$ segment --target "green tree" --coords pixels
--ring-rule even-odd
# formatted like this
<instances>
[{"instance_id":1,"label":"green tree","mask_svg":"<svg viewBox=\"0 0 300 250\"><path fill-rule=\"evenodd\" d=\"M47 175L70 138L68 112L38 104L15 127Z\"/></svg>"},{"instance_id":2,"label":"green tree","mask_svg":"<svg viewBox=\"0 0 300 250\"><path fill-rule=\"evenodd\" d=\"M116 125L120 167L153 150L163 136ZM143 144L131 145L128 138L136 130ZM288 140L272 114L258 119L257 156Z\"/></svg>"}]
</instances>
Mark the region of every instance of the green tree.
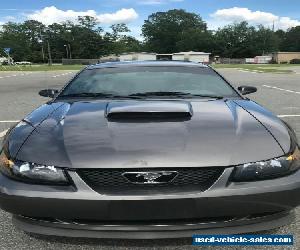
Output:
<instances>
[{"instance_id":1,"label":"green tree","mask_svg":"<svg viewBox=\"0 0 300 250\"><path fill-rule=\"evenodd\" d=\"M129 30L125 24L116 24L111 26L111 32L107 32L103 35L103 29L98 25L97 21L94 17L86 16L79 16L76 23L69 21L62 23L56 23L46 26L39 22L34 20L28 20L22 23L17 23L9 22L3 25L0 31L0 50L3 51L3 48L7 47L11 48L11 55L15 61L21 61L23 60L35 62L47 62L48 58L48 45L49 43L52 60L59 62L67 56L67 48L69 55L71 50L72 58L93 58L97 59L101 56L111 54L119 54L123 52L136 51L140 51L140 42L133 37L126 35Z\"/></svg>"},{"instance_id":2,"label":"green tree","mask_svg":"<svg viewBox=\"0 0 300 250\"><path fill-rule=\"evenodd\" d=\"M278 44L278 49L279 51L283 51L285 50L284 48L284 44L283 44L286 34L286 32L282 30L276 30L275 33L276 38L277 36Z\"/></svg>"},{"instance_id":3,"label":"green tree","mask_svg":"<svg viewBox=\"0 0 300 250\"><path fill-rule=\"evenodd\" d=\"M16 61L23 60L29 60L31 56L31 50L30 41L26 35L23 28L22 24L12 22L8 22L8 23L2 25L2 28L0 32L0 48L2 53L4 47L5 49L6 47L11 48L10 56Z\"/></svg>"},{"instance_id":4,"label":"green tree","mask_svg":"<svg viewBox=\"0 0 300 250\"><path fill-rule=\"evenodd\" d=\"M257 31L256 29L254 40L255 40L254 49L256 55L264 55L269 54L272 52L278 51L279 49L280 38L277 36L275 32L268 28L266 28L262 25L259 25Z\"/></svg>"},{"instance_id":5,"label":"green tree","mask_svg":"<svg viewBox=\"0 0 300 250\"><path fill-rule=\"evenodd\" d=\"M182 48L190 50L194 47L198 48L202 41L202 40L208 38L205 36L207 33L207 26L200 16L194 13L187 12L181 9L175 9L165 12L158 12L151 14L148 18L144 23L142 27L142 33L145 39L146 46L148 50L160 53L166 53L179 52ZM192 38L190 40L190 36L196 34L197 44L196 46ZM187 45L191 42L194 43L191 45Z\"/></svg>"},{"instance_id":6,"label":"green tree","mask_svg":"<svg viewBox=\"0 0 300 250\"><path fill-rule=\"evenodd\" d=\"M255 39L256 32L255 27L251 26L246 22L239 23L235 23L231 25L226 26L217 30L214 36L216 45L215 48L214 53L224 57L235 58L253 57L257 55L255 47L257 42Z\"/></svg>"},{"instance_id":7,"label":"green tree","mask_svg":"<svg viewBox=\"0 0 300 250\"><path fill-rule=\"evenodd\" d=\"M91 16L78 16L78 21L80 26L84 27L90 30L94 29L98 22L96 18Z\"/></svg>"},{"instance_id":8,"label":"green tree","mask_svg":"<svg viewBox=\"0 0 300 250\"><path fill-rule=\"evenodd\" d=\"M20 26L22 30L22 31L26 36L26 41L29 45L31 53L29 53L27 60L30 61L35 62L39 62L43 60L43 50L42 37L42 33L44 33L45 27L42 23L35 20L27 20L21 25Z\"/></svg>"},{"instance_id":9,"label":"green tree","mask_svg":"<svg viewBox=\"0 0 300 250\"><path fill-rule=\"evenodd\" d=\"M296 27L291 28L286 32L282 42L281 45L281 50L284 51L294 52L295 51L300 51L300 26L296 26Z\"/></svg>"},{"instance_id":10,"label":"green tree","mask_svg":"<svg viewBox=\"0 0 300 250\"><path fill-rule=\"evenodd\" d=\"M112 53L113 51L113 53L118 55L125 52L136 52L141 50L141 45L139 41L133 37L132 36L128 36L126 33L130 32L130 29L123 23L119 24L115 24L111 26L110 25L111 32L106 32L104 38L107 54Z\"/></svg>"}]
</instances>

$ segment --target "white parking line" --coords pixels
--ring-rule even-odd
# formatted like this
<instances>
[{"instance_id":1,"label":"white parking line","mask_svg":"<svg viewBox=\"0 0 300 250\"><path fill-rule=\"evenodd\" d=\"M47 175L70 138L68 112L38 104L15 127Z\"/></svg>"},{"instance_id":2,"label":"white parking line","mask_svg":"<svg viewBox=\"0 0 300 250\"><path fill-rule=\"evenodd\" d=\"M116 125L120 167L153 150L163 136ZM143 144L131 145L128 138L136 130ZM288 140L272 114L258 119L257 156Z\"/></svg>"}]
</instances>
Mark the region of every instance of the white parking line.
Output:
<instances>
[{"instance_id":1,"label":"white parking line","mask_svg":"<svg viewBox=\"0 0 300 250\"><path fill-rule=\"evenodd\" d=\"M295 115L297 114L293 115L279 115L277 116L281 118L288 117L300 117L300 115Z\"/></svg>"},{"instance_id":2,"label":"white parking line","mask_svg":"<svg viewBox=\"0 0 300 250\"><path fill-rule=\"evenodd\" d=\"M16 74L17 73L10 75L8 75L0 76L0 79L7 78L15 77L28 75L34 73L32 72L19 72Z\"/></svg>"},{"instance_id":3,"label":"white parking line","mask_svg":"<svg viewBox=\"0 0 300 250\"><path fill-rule=\"evenodd\" d=\"M8 129L6 130L5 130L1 132L0 133L0 138L5 136L6 132L7 134Z\"/></svg>"},{"instance_id":4,"label":"white parking line","mask_svg":"<svg viewBox=\"0 0 300 250\"><path fill-rule=\"evenodd\" d=\"M54 78L58 77L63 76L74 73L75 72L66 72L68 73L64 73L52 76Z\"/></svg>"},{"instance_id":5,"label":"white parking line","mask_svg":"<svg viewBox=\"0 0 300 250\"><path fill-rule=\"evenodd\" d=\"M248 73L256 74L257 73L264 73L264 71L256 70L241 69L236 70L238 71Z\"/></svg>"},{"instance_id":6,"label":"white parking line","mask_svg":"<svg viewBox=\"0 0 300 250\"><path fill-rule=\"evenodd\" d=\"M239 72L243 72L248 73L250 72L248 70L238 69Z\"/></svg>"},{"instance_id":7,"label":"white parking line","mask_svg":"<svg viewBox=\"0 0 300 250\"><path fill-rule=\"evenodd\" d=\"M300 94L300 92L287 89L280 88L273 86L265 85L261 85L265 87L274 89L283 91L291 93Z\"/></svg>"},{"instance_id":8,"label":"white parking line","mask_svg":"<svg viewBox=\"0 0 300 250\"><path fill-rule=\"evenodd\" d=\"M19 121L14 120L7 120L3 121L0 121L0 123L15 123L20 121L18 120Z\"/></svg>"}]
</instances>

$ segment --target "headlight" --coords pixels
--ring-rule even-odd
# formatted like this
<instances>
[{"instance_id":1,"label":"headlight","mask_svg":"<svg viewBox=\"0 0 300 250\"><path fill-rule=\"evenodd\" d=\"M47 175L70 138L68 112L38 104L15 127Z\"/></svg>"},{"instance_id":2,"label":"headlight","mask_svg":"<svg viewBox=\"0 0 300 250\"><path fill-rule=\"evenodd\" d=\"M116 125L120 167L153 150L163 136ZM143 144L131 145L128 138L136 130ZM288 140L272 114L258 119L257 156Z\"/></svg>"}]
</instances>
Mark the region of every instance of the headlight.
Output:
<instances>
[{"instance_id":1,"label":"headlight","mask_svg":"<svg viewBox=\"0 0 300 250\"><path fill-rule=\"evenodd\" d=\"M245 181L253 181L269 179L275 178L283 176L290 174L294 172L300 168L300 151L298 147L296 147L295 151L287 156L276 158L271 160L245 164L238 166L234 169L232 177L232 181L240 182Z\"/></svg>"},{"instance_id":2,"label":"headlight","mask_svg":"<svg viewBox=\"0 0 300 250\"><path fill-rule=\"evenodd\" d=\"M13 161L7 158L7 157L3 150L0 155L0 171L4 174L12 178L20 181L40 184L44 183L45 184L60 185L64 185L69 184L68 177L67 179L66 175L63 169L57 168L53 166L49 166L41 165L33 163L18 161Z\"/></svg>"}]
</instances>

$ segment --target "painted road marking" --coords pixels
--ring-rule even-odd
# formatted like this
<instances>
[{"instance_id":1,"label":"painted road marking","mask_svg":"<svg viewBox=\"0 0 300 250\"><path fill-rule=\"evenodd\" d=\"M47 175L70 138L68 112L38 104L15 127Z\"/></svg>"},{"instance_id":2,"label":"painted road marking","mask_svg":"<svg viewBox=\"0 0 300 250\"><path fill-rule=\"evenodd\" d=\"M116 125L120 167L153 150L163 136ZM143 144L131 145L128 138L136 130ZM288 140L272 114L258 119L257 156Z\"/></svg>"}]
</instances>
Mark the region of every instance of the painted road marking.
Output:
<instances>
[{"instance_id":1,"label":"painted road marking","mask_svg":"<svg viewBox=\"0 0 300 250\"><path fill-rule=\"evenodd\" d=\"M300 94L300 92L287 89L280 88L273 86L265 85L261 85L265 87L274 89L283 91L291 93Z\"/></svg>"},{"instance_id":2,"label":"painted road marking","mask_svg":"<svg viewBox=\"0 0 300 250\"><path fill-rule=\"evenodd\" d=\"M254 73L252 74L260 73L264 73L264 71L258 70L254 70L242 69L238 69L238 71L248 73Z\"/></svg>"},{"instance_id":3,"label":"painted road marking","mask_svg":"<svg viewBox=\"0 0 300 250\"><path fill-rule=\"evenodd\" d=\"M52 76L54 78L58 77L63 76L74 73L75 72L68 72L64 73Z\"/></svg>"},{"instance_id":4,"label":"painted road marking","mask_svg":"<svg viewBox=\"0 0 300 250\"><path fill-rule=\"evenodd\" d=\"M8 120L4 121L0 121L0 123L14 123L19 122L19 120L17 121L11 120Z\"/></svg>"},{"instance_id":5,"label":"painted road marking","mask_svg":"<svg viewBox=\"0 0 300 250\"><path fill-rule=\"evenodd\" d=\"M1 132L0 133L0 138L5 136L6 132L7 134L8 129L6 130L5 130Z\"/></svg>"},{"instance_id":6,"label":"painted road marking","mask_svg":"<svg viewBox=\"0 0 300 250\"><path fill-rule=\"evenodd\" d=\"M32 72L21 73L17 72L19 73L17 74L10 75L0 76L0 79L7 78L15 77L27 75L34 73Z\"/></svg>"},{"instance_id":7,"label":"painted road marking","mask_svg":"<svg viewBox=\"0 0 300 250\"><path fill-rule=\"evenodd\" d=\"M278 115L278 117L300 117L300 115Z\"/></svg>"},{"instance_id":8,"label":"painted road marking","mask_svg":"<svg viewBox=\"0 0 300 250\"><path fill-rule=\"evenodd\" d=\"M0 76L0 79L7 78L22 76L23 76L35 73L36 72L19 72L21 73L17 72L19 73L17 74L10 75ZM51 77L54 78L62 76L65 76L70 74L74 74L77 72L72 71L74 72L69 72L58 74Z\"/></svg>"}]
</instances>

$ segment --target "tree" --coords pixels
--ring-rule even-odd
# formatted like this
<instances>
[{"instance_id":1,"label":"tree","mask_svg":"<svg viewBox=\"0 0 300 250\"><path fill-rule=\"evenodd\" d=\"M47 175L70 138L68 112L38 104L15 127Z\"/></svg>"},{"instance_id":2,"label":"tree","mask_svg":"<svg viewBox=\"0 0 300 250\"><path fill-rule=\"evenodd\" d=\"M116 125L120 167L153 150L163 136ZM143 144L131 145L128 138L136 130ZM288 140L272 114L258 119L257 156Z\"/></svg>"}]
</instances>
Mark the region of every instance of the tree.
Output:
<instances>
[{"instance_id":1,"label":"tree","mask_svg":"<svg viewBox=\"0 0 300 250\"><path fill-rule=\"evenodd\" d=\"M149 51L154 51L160 53L168 53L179 52L183 48L187 49L191 49L194 47L199 47L199 45L207 33L207 26L200 16L194 13L189 13L184 10L180 9L174 9L166 12L158 12L151 14L148 18L144 23L142 27L142 33L145 39L146 46ZM197 37L198 46L194 45L188 46L189 42L193 41L188 37L193 34L198 34Z\"/></svg>"},{"instance_id":2,"label":"tree","mask_svg":"<svg viewBox=\"0 0 300 250\"><path fill-rule=\"evenodd\" d=\"M45 25L42 24L42 23L35 20L27 20L20 26L22 30L22 32L27 36L26 41L29 45L31 52L28 56L27 60L33 62L39 62L44 59L43 58L43 50L44 50L42 42L42 33L44 33L45 29Z\"/></svg>"},{"instance_id":3,"label":"tree","mask_svg":"<svg viewBox=\"0 0 300 250\"><path fill-rule=\"evenodd\" d=\"M255 38L254 36L255 43L254 48L256 55L263 55L268 54L272 52L278 51L280 42L279 38L275 33L275 32L268 28L266 28L262 25L259 25L258 28L255 33Z\"/></svg>"},{"instance_id":4,"label":"tree","mask_svg":"<svg viewBox=\"0 0 300 250\"><path fill-rule=\"evenodd\" d=\"M4 48L11 48L11 55L15 61L46 62L48 57L47 48L49 43L53 60L58 62L68 54L71 48L72 58L97 58L111 54L120 54L126 52L148 51L162 53L171 53L183 51L204 51L224 57L239 58L252 57L269 53L275 51L300 51L300 26L292 28L287 31L279 30L275 32L261 25L257 27L252 26L245 22L231 24L219 29L215 32L207 30L206 24L198 14L192 13L179 9L175 9L164 12L157 12L150 15L142 27L142 33L145 39L141 42L127 33L131 30L123 23L112 25L109 31L104 32L94 17L90 16L79 16L76 22L68 21L61 23L54 23L47 26L35 20L27 20L22 23L9 22L1 25L0 34L0 54Z\"/></svg>"},{"instance_id":5,"label":"tree","mask_svg":"<svg viewBox=\"0 0 300 250\"><path fill-rule=\"evenodd\" d=\"M115 24L111 26L110 25L111 32L106 32L104 38L106 46L106 51L113 51L115 55L116 54L118 55L125 52L135 52L140 51L141 47L140 43L138 40L131 36L126 35L126 33L130 32L130 29L123 23L119 24Z\"/></svg>"},{"instance_id":6,"label":"tree","mask_svg":"<svg viewBox=\"0 0 300 250\"><path fill-rule=\"evenodd\" d=\"M11 48L10 56L16 61L21 60L29 60L31 55L30 41L29 41L27 36L23 29L22 25L17 23L12 22L8 22L8 23L2 25L2 28L0 32L0 45L1 53L5 47Z\"/></svg>"},{"instance_id":7,"label":"tree","mask_svg":"<svg viewBox=\"0 0 300 250\"><path fill-rule=\"evenodd\" d=\"M97 24L98 22L96 18L91 16L78 16L78 19L79 25L90 30L94 29L94 28Z\"/></svg>"},{"instance_id":8,"label":"tree","mask_svg":"<svg viewBox=\"0 0 300 250\"><path fill-rule=\"evenodd\" d=\"M110 34L113 39L116 40L120 39L122 35L119 33L125 33L130 32L130 29L125 25L127 24L122 23L120 24L115 24L110 26L110 27L112 31L112 33Z\"/></svg>"},{"instance_id":9,"label":"tree","mask_svg":"<svg viewBox=\"0 0 300 250\"><path fill-rule=\"evenodd\" d=\"M0 50L3 51L3 48L11 48L11 55L15 61L20 61L24 60L34 62L46 62L48 58L47 48L49 43L51 51L51 56L54 61L59 61L67 56L67 48L69 54L71 48L72 58L93 58L97 59L102 56L110 54L119 54L123 52L140 51L140 42L132 37L125 34L130 31L125 24L116 24L111 26L111 32L107 32L103 35L103 29L98 25L97 21L94 17L86 16L79 16L76 23L69 21L62 23L54 23L47 26L35 20L28 20L21 23L17 23L9 22L3 25L0 31Z\"/></svg>"},{"instance_id":10,"label":"tree","mask_svg":"<svg viewBox=\"0 0 300 250\"><path fill-rule=\"evenodd\" d=\"M282 42L281 45L281 50L290 52L299 51L300 51L300 26L297 26L290 29L286 32Z\"/></svg>"},{"instance_id":11,"label":"tree","mask_svg":"<svg viewBox=\"0 0 300 250\"><path fill-rule=\"evenodd\" d=\"M215 48L214 53L224 57L235 58L253 57L257 55L255 48L256 44L255 35L256 34L255 27L251 26L246 22L240 22L242 23L237 23L230 25L228 25L223 28L217 30L214 36L216 44Z\"/></svg>"},{"instance_id":12,"label":"tree","mask_svg":"<svg viewBox=\"0 0 300 250\"><path fill-rule=\"evenodd\" d=\"M284 45L283 43L285 39L286 35L286 32L280 29L275 32L275 36L277 37L278 43L278 51L284 51L285 49L284 50Z\"/></svg>"}]
</instances>

